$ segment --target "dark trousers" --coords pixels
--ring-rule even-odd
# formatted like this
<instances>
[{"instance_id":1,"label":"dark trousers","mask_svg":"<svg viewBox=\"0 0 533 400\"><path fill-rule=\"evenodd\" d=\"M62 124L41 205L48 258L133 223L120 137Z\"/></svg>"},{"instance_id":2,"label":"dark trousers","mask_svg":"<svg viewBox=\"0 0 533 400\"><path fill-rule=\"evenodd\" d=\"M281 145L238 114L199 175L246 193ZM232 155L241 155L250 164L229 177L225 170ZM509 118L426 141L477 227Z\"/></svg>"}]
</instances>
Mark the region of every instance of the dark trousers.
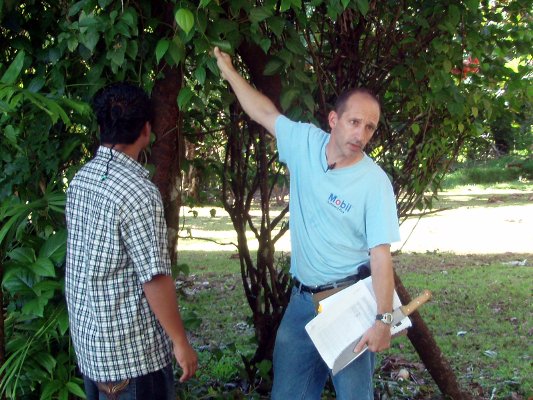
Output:
<instances>
[{"instance_id":1,"label":"dark trousers","mask_svg":"<svg viewBox=\"0 0 533 400\"><path fill-rule=\"evenodd\" d=\"M171 363L168 366L160 370L145 375L116 382L96 382L84 376L85 391L87 396L87 400L175 400L176 398L173 373Z\"/></svg>"}]
</instances>

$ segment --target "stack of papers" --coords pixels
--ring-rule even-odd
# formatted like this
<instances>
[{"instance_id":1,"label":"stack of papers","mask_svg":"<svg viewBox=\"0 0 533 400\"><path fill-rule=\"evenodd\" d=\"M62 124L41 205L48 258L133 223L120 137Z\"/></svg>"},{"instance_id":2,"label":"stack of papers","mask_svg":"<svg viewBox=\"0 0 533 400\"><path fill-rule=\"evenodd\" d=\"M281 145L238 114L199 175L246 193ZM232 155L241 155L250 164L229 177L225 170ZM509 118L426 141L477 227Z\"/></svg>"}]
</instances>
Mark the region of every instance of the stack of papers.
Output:
<instances>
[{"instance_id":1,"label":"stack of papers","mask_svg":"<svg viewBox=\"0 0 533 400\"><path fill-rule=\"evenodd\" d=\"M314 319L307 324L305 328L323 359L334 375L358 357L366 348L361 352L357 354L352 351L363 335L375 322L375 317L377 313L377 305L372 285L372 278L368 277L319 302L321 311ZM409 318L405 318L401 321L395 321L391 327L391 333L396 334L412 325ZM396 309L402 305L396 291L394 291L393 300L393 308Z\"/></svg>"}]
</instances>

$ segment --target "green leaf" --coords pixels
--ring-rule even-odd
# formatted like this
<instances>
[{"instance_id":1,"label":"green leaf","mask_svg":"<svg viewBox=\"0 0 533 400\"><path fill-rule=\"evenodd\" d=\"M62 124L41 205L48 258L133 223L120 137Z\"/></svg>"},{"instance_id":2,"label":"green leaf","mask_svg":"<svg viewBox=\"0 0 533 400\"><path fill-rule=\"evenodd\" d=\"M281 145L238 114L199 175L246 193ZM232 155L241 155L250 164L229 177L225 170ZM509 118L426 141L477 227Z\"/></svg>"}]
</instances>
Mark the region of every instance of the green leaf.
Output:
<instances>
[{"instance_id":1,"label":"green leaf","mask_svg":"<svg viewBox=\"0 0 533 400\"><path fill-rule=\"evenodd\" d=\"M304 47L298 38L292 37L285 41L285 45L292 53L300 55L304 55L307 53Z\"/></svg>"},{"instance_id":2,"label":"green leaf","mask_svg":"<svg viewBox=\"0 0 533 400\"><path fill-rule=\"evenodd\" d=\"M256 23L260 22L273 15L273 13L271 9L265 6L263 7L256 7L250 10L249 15L250 21Z\"/></svg>"},{"instance_id":3,"label":"green leaf","mask_svg":"<svg viewBox=\"0 0 533 400\"><path fill-rule=\"evenodd\" d=\"M213 40L210 42L213 47L219 47L219 49L226 53L230 54L234 54L233 49L230 42L226 40Z\"/></svg>"},{"instance_id":4,"label":"green leaf","mask_svg":"<svg viewBox=\"0 0 533 400\"><path fill-rule=\"evenodd\" d=\"M53 371L56 365L56 361L54 357L49 353L43 352L39 353L35 353L32 358L48 372L51 374Z\"/></svg>"},{"instance_id":5,"label":"green leaf","mask_svg":"<svg viewBox=\"0 0 533 400\"><path fill-rule=\"evenodd\" d=\"M266 65L264 69L263 74L269 76L274 75L280 72L285 66L285 62L279 58L275 57L273 57Z\"/></svg>"},{"instance_id":6,"label":"green leaf","mask_svg":"<svg viewBox=\"0 0 533 400\"><path fill-rule=\"evenodd\" d=\"M283 92L280 97L280 104L282 108L284 111L288 109L296 98L300 95L300 91L297 89L292 88Z\"/></svg>"},{"instance_id":7,"label":"green leaf","mask_svg":"<svg viewBox=\"0 0 533 400\"><path fill-rule=\"evenodd\" d=\"M156 47L155 53L157 62L159 63L167 51L169 47L170 43L170 41L166 39L160 39L157 44Z\"/></svg>"},{"instance_id":8,"label":"green leaf","mask_svg":"<svg viewBox=\"0 0 533 400\"><path fill-rule=\"evenodd\" d=\"M1 83L10 84L14 84L16 81L23 67L24 62L25 52L24 51L20 51L5 72L0 80Z\"/></svg>"},{"instance_id":9,"label":"green leaf","mask_svg":"<svg viewBox=\"0 0 533 400\"><path fill-rule=\"evenodd\" d=\"M93 53L96 46L99 40L99 32L94 29L89 29L85 34L81 35L80 40L83 45L92 53Z\"/></svg>"},{"instance_id":10,"label":"green leaf","mask_svg":"<svg viewBox=\"0 0 533 400\"><path fill-rule=\"evenodd\" d=\"M30 316L36 316L43 317L44 313L44 309L47 302L48 301L44 302L39 298L35 298L26 302L22 308L22 314Z\"/></svg>"},{"instance_id":11,"label":"green leaf","mask_svg":"<svg viewBox=\"0 0 533 400\"><path fill-rule=\"evenodd\" d=\"M16 131L12 125L7 125L4 130L4 135L9 142L15 145L17 144L17 138L19 133L17 130Z\"/></svg>"},{"instance_id":12,"label":"green leaf","mask_svg":"<svg viewBox=\"0 0 533 400\"><path fill-rule=\"evenodd\" d=\"M448 60L444 60L443 63L443 67L444 71L451 71L452 69L452 63Z\"/></svg>"},{"instance_id":13,"label":"green leaf","mask_svg":"<svg viewBox=\"0 0 533 400\"><path fill-rule=\"evenodd\" d=\"M66 229L62 229L55 234L49 237L41 247L39 251L39 257L49 258L53 263L57 265L63 262L66 254L66 247L67 233Z\"/></svg>"},{"instance_id":14,"label":"green leaf","mask_svg":"<svg viewBox=\"0 0 533 400\"><path fill-rule=\"evenodd\" d=\"M78 397L85 399L85 393L77 383L70 381L65 385L69 392Z\"/></svg>"},{"instance_id":15,"label":"green leaf","mask_svg":"<svg viewBox=\"0 0 533 400\"><path fill-rule=\"evenodd\" d=\"M125 22L130 28L136 29L137 27L137 14L134 8L130 7L128 7L124 12L121 17L121 20Z\"/></svg>"},{"instance_id":16,"label":"green leaf","mask_svg":"<svg viewBox=\"0 0 533 400\"><path fill-rule=\"evenodd\" d=\"M202 85L205 83L206 76L206 72L205 68L200 66L196 69L194 74L199 83Z\"/></svg>"},{"instance_id":17,"label":"green leaf","mask_svg":"<svg viewBox=\"0 0 533 400\"><path fill-rule=\"evenodd\" d=\"M473 114L474 118L477 118L478 116L478 108L476 107L472 107L472 116Z\"/></svg>"},{"instance_id":18,"label":"green leaf","mask_svg":"<svg viewBox=\"0 0 533 400\"><path fill-rule=\"evenodd\" d=\"M57 380L52 380L54 381L46 382L44 385L41 394L40 400L47 400L52 399L52 395L59 391L63 386L63 383Z\"/></svg>"},{"instance_id":19,"label":"green leaf","mask_svg":"<svg viewBox=\"0 0 533 400\"><path fill-rule=\"evenodd\" d=\"M179 8L175 15L175 19L178 25L185 33L189 33L194 26L194 17L193 13L189 10L185 8Z\"/></svg>"},{"instance_id":20,"label":"green leaf","mask_svg":"<svg viewBox=\"0 0 533 400\"><path fill-rule=\"evenodd\" d=\"M31 81L27 88L29 92L35 93L39 92L42 88L46 82L45 80L42 76L38 76L31 80Z\"/></svg>"},{"instance_id":21,"label":"green leaf","mask_svg":"<svg viewBox=\"0 0 533 400\"><path fill-rule=\"evenodd\" d=\"M369 4L368 0L358 0L356 1L358 10L360 11L363 16L366 16L369 10ZM347 7L346 5L345 8ZM344 2L343 3L344 5Z\"/></svg>"},{"instance_id":22,"label":"green leaf","mask_svg":"<svg viewBox=\"0 0 533 400\"><path fill-rule=\"evenodd\" d=\"M126 53L130 59L135 60L138 53L138 45L137 41L133 40L129 40L128 43L126 51Z\"/></svg>"},{"instance_id":23,"label":"green leaf","mask_svg":"<svg viewBox=\"0 0 533 400\"><path fill-rule=\"evenodd\" d=\"M279 38L282 34L284 30L286 24L286 20L277 16L276 16L269 18L267 22L269 27L275 35Z\"/></svg>"},{"instance_id":24,"label":"green leaf","mask_svg":"<svg viewBox=\"0 0 533 400\"><path fill-rule=\"evenodd\" d=\"M11 259L23 264L30 264L35 262L36 258L35 252L32 248L28 247L19 247L14 249L7 253L10 259Z\"/></svg>"},{"instance_id":25,"label":"green leaf","mask_svg":"<svg viewBox=\"0 0 533 400\"><path fill-rule=\"evenodd\" d=\"M465 5L466 5L469 10L475 12L478 10L479 10L479 0L464 0Z\"/></svg>"},{"instance_id":26,"label":"green leaf","mask_svg":"<svg viewBox=\"0 0 533 400\"><path fill-rule=\"evenodd\" d=\"M176 35L170 43L167 54L171 59L174 64L174 65L178 65L185 60L185 48L179 36Z\"/></svg>"},{"instance_id":27,"label":"green leaf","mask_svg":"<svg viewBox=\"0 0 533 400\"><path fill-rule=\"evenodd\" d=\"M54 265L50 259L43 257L39 257L35 262L30 268L33 272L39 276L44 277L56 277L55 269Z\"/></svg>"},{"instance_id":28,"label":"green leaf","mask_svg":"<svg viewBox=\"0 0 533 400\"><path fill-rule=\"evenodd\" d=\"M449 15L449 20L448 22L452 25L450 26L456 27L459 23L461 17L461 13L459 8L455 5L451 4L453 5L450 5L448 11Z\"/></svg>"},{"instance_id":29,"label":"green leaf","mask_svg":"<svg viewBox=\"0 0 533 400\"><path fill-rule=\"evenodd\" d=\"M292 2L291 0L282 0L280 6L280 12L284 12L290 9Z\"/></svg>"},{"instance_id":30,"label":"green leaf","mask_svg":"<svg viewBox=\"0 0 533 400\"><path fill-rule=\"evenodd\" d=\"M78 38L75 36L71 36L67 41L67 46L70 52L74 52L78 46Z\"/></svg>"},{"instance_id":31,"label":"green leaf","mask_svg":"<svg viewBox=\"0 0 533 400\"><path fill-rule=\"evenodd\" d=\"M68 312L66 308L61 311L61 312L57 318L57 322L59 329L60 333L63 335L66 333L69 327L69 323Z\"/></svg>"},{"instance_id":32,"label":"green leaf","mask_svg":"<svg viewBox=\"0 0 533 400\"><path fill-rule=\"evenodd\" d=\"M185 109L185 108L190 102L194 94L192 90L188 87L186 86L181 89L178 95L177 101L179 109Z\"/></svg>"},{"instance_id":33,"label":"green leaf","mask_svg":"<svg viewBox=\"0 0 533 400\"><path fill-rule=\"evenodd\" d=\"M420 128L419 124L415 123L414 122L411 126L411 130L416 134L418 134L420 132Z\"/></svg>"},{"instance_id":34,"label":"green leaf","mask_svg":"<svg viewBox=\"0 0 533 400\"><path fill-rule=\"evenodd\" d=\"M271 46L272 41L268 38L264 38L260 40L259 45L264 52L267 53Z\"/></svg>"}]
</instances>

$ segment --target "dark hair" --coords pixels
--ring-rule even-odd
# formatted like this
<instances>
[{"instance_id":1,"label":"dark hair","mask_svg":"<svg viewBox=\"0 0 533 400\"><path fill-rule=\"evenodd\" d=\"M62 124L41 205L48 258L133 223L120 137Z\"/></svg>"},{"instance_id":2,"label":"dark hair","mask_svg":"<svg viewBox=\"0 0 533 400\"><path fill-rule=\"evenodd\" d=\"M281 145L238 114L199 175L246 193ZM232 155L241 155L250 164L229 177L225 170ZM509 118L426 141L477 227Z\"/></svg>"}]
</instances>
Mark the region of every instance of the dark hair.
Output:
<instances>
[{"instance_id":1,"label":"dark hair","mask_svg":"<svg viewBox=\"0 0 533 400\"><path fill-rule=\"evenodd\" d=\"M108 85L98 91L95 95L92 102L92 107L97 119L100 130L100 139L102 143L117 144L131 144L135 142L139 136L144 124L152 121L152 109L150 99L144 90L134 85L121 82Z\"/></svg>"},{"instance_id":2,"label":"dark hair","mask_svg":"<svg viewBox=\"0 0 533 400\"><path fill-rule=\"evenodd\" d=\"M373 91L365 87L358 87L346 90L339 95L335 103L334 109L336 113L340 116L345 110L346 104L350 97L356 94L365 94L371 97L378 105L381 114L381 104L379 99Z\"/></svg>"}]
</instances>

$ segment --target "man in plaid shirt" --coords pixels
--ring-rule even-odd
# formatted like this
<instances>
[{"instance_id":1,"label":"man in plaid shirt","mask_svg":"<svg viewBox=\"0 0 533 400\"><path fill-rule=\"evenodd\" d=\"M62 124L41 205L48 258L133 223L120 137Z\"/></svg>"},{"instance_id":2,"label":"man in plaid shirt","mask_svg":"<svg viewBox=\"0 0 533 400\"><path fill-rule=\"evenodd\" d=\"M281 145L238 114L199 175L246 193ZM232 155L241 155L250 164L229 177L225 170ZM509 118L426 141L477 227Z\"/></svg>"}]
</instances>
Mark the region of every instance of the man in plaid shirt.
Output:
<instances>
[{"instance_id":1,"label":"man in plaid shirt","mask_svg":"<svg viewBox=\"0 0 533 400\"><path fill-rule=\"evenodd\" d=\"M68 235L65 290L70 322L70 329L79 367L83 375L88 399L162 399L175 400L174 382L171 363L173 353L183 372L180 381L185 381L195 374L197 367L197 355L188 341L178 308L167 248L167 232L160 193L148 177L148 172L137 160L140 152L149 145L151 130L151 106L149 98L141 88L119 82L104 88L95 95L93 107L98 122L102 144L97 151L96 156L79 171L70 184L67 193L66 215Z\"/></svg>"}]
</instances>

